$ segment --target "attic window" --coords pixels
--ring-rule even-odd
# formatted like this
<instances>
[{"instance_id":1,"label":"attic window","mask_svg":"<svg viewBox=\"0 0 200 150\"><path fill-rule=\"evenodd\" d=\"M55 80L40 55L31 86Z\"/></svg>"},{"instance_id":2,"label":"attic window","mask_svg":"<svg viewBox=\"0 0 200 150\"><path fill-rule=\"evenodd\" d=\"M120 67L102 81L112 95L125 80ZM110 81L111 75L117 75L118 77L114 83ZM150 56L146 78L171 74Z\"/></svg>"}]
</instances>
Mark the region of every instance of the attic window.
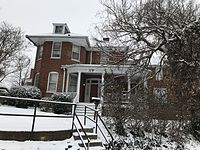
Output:
<instances>
[{"instance_id":1,"label":"attic window","mask_svg":"<svg viewBox=\"0 0 200 150\"><path fill-rule=\"evenodd\" d=\"M61 34L62 32L63 34L63 26L55 26L55 33Z\"/></svg>"}]
</instances>

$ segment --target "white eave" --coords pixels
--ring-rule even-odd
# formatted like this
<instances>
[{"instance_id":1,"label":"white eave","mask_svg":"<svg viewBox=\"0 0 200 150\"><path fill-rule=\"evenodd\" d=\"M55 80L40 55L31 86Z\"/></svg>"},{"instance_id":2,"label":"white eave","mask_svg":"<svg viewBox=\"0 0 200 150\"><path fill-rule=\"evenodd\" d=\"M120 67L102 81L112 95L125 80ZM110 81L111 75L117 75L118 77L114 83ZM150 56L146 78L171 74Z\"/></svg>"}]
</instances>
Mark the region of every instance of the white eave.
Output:
<instances>
[{"instance_id":1,"label":"white eave","mask_svg":"<svg viewBox=\"0 0 200 150\"><path fill-rule=\"evenodd\" d=\"M63 41L70 42L77 45L85 47L86 49L91 47L90 46L89 40L87 36L83 36L71 33L67 33L69 34L49 34L33 35L26 35L26 38L30 40L35 46L41 45L46 41Z\"/></svg>"},{"instance_id":2,"label":"white eave","mask_svg":"<svg viewBox=\"0 0 200 150\"><path fill-rule=\"evenodd\" d=\"M70 65L62 65L62 67L60 68L67 69L68 72L71 73L79 72L86 73L100 74L105 72L109 73L113 73L112 72L116 74L123 74L127 73L127 70L128 72L130 66L128 65L124 65L120 66L116 65L109 65L93 64L74 64Z\"/></svg>"}]
</instances>

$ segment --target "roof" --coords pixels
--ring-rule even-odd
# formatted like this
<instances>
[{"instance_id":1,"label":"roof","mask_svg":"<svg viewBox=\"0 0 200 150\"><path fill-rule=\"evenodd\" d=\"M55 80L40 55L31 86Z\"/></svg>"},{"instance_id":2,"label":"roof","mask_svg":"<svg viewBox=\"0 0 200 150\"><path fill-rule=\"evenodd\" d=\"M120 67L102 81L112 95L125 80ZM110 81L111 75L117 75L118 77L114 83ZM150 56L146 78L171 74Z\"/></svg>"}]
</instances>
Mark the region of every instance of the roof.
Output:
<instances>
[{"instance_id":1,"label":"roof","mask_svg":"<svg viewBox=\"0 0 200 150\"><path fill-rule=\"evenodd\" d=\"M64 41L71 42L77 45L82 46L86 48L90 48L90 45L89 40L87 36L83 36L78 34L73 33L61 34L49 33L44 34L30 35L26 35L26 38L30 40L35 46L41 45L46 41Z\"/></svg>"}]
</instances>

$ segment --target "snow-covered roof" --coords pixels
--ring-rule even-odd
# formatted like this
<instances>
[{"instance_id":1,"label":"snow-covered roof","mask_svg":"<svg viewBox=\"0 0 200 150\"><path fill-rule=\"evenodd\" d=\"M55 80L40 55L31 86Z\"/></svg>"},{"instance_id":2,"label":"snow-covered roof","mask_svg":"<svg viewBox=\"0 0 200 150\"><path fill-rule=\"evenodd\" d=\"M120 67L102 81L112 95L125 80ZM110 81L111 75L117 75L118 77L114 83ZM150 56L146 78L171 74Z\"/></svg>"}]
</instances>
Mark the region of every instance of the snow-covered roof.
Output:
<instances>
[{"instance_id":1,"label":"snow-covered roof","mask_svg":"<svg viewBox=\"0 0 200 150\"><path fill-rule=\"evenodd\" d=\"M77 45L82 46L86 48L90 48L90 45L88 37L86 36L81 35L73 33L61 34L50 33L46 33L44 34L30 35L26 35L26 39L27 38L36 46L41 45L46 41L64 41L73 43Z\"/></svg>"}]
</instances>

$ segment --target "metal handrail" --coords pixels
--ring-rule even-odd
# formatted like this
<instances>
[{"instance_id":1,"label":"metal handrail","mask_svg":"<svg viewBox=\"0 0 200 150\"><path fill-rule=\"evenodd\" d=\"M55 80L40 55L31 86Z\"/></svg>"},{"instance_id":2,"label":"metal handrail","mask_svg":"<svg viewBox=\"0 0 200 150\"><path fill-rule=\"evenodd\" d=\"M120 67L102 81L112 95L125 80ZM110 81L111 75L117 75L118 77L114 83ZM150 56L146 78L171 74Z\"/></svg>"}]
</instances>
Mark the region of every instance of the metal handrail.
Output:
<instances>
[{"instance_id":1,"label":"metal handrail","mask_svg":"<svg viewBox=\"0 0 200 150\"><path fill-rule=\"evenodd\" d=\"M76 107L76 103L65 102L49 101L36 99L24 98L15 97L5 96L0 96L0 99L12 101L20 100L25 101L29 101L34 102L34 113L33 115L25 114L16 114L0 113L0 115L9 116L20 116L29 117L33 117L33 119L31 131L29 137L30 140L32 140L32 136L34 131L35 122L35 118L38 117L47 117L64 118L71 118L73 117L74 119L74 114L76 113L72 113L72 115L64 116L65 115L60 116L46 115L37 115L36 108L37 110L37 104L42 103L50 103L54 105L57 104L66 105L70 105L75 107L72 107L72 111L75 112Z\"/></svg>"},{"instance_id":2,"label":"metal handrail","mask_svg":"<svg viewBox=\"0 0 200 150\"><path fill-rule=\"evenodd\" d=\"M103 120L99 114L98 110L96 109L94 109L86 105L85 107L84 116L84 125L86 125L86 118L90 120L94 123L96 124L96 134L97 132L97 126L99 130L108 144L110 144L108 139L106 137L99 125L98 122L98 117L99 119L108 133L111 138L111 146L114 147L113 143L114 145L114 138L109 130ZM95 118L94 120L89 117L86 115L87 111L87 108L94 111L94 116L95 114L94 118Z\"/></svg>"},{"instance_id":3,"label":"metal handrail","mask_svg":"<svg viewBox=\"0 0 200 150\"><path fill-rule=\"evenodd\" d=\"M74 115L78 122L81 128L81 129L86 137L88 141L87 147L86 145L82 137L82 136L79 131L75 123L75 119L74 119L72 124L74 125L79 135L79 137L83 140L81 140L84 146L85 150L89 150L90 144L90 139L84 129L82 124L80 120L76 114L76 112Z\"/></svg>"}]
</instances>

